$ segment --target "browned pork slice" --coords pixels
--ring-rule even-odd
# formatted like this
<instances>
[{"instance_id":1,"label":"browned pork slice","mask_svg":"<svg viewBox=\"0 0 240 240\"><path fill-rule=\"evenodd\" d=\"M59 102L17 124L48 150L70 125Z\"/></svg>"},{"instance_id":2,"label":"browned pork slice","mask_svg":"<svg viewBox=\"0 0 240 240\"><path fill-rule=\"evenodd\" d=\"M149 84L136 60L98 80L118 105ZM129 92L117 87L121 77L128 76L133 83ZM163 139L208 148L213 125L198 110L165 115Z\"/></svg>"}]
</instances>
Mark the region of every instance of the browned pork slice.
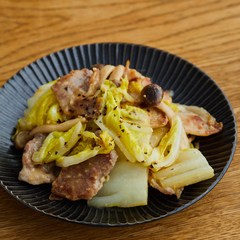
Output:
<instances>
[{"instance_id":1,"label":"browned pork slice","mask_svg":"<svg viewBox=\"0 0 240 240\"><path fill-rule=\"evenodd\" d=\"M34 165L32 160L32 156L34 152L38 151L46 137L46 135L45 134L37 133L34 138L28 142L25 146L23 155L22 160L23 167L19 174L19 180L27 182L33 185L37 185L45 183L52 183L55 179L53 172L55 164L54 162L43 164L45 165Z\"/></svg>"},{"instance_id":2,"label":"browned pork slice","mask_svg":"<svg viewBox=\"0 0 240 240\"><path fill-rule=\"evenodd\" d=\"M55 95L63 112L67 115L74 116L84 116L92 118L96 118L98 115L101 106L102 98L95 97L93 96L98 88L99 88L101 84L99 74L99 69L94 68L94 72L85 68L84 69L71 71L70 73L57 80L55 84L51 88Z\"/></svg>"},{"instance_id":3,"label":"browned pork slice","mask_svg":"<svg viewBox=\"0 0 240 240\"><path fill-rule=\"evenodd\" d=\"M76 98L70 106L69 110L68 110L72 116L80 116L84 117L97 118L100 112L102 100L102 98L98 97L86 97L82 98L82 97L80 98Z\"/></svg>"},{"instance_id":4,"label":"browned pork slice","mask_svg":"<svg viewBox=\"0 0 240 240\"><path fill-rule=\"evenodd\" d=\"M222 122L218 123L215 118L208 113L205 109L199 107L182 105L179 104L177 105L179 112L177 112L177 115L179 115L182 121L183 126L187 134L190 134L198 136L207 136L220 132L223 126Z\"/></svg>"},{"instance_id":5,"label":"browned pork slice","mask_svg":"<svg viewBox=\"0 0 240 240\"><path fill-rule=\"evenodd\" d=\"M101 154L81 163L67 167L62 169L59 175L52 185L52 196L50 196L50 199L58 199L55 197L63 197L72 200L86 199L86 200L90 199L97 194L97 193L102 187L104 182L107 178L109 173L114 166L118 157L115 149L108 154Z\"/></svg>"},{"instance_id":6,"label":"browned pork slice","mask_svg":"<svg viewBox=\"0 0 240 240\"><path fill-rule=\"evenodd\" d=\"M146 108L142 108L147 111L149 116L150 116L150 127L152 128L156 128L165 126L168 122L168 118L166 114L159 109L153 107L150 107Z\"/></svg>"}]
</instances>

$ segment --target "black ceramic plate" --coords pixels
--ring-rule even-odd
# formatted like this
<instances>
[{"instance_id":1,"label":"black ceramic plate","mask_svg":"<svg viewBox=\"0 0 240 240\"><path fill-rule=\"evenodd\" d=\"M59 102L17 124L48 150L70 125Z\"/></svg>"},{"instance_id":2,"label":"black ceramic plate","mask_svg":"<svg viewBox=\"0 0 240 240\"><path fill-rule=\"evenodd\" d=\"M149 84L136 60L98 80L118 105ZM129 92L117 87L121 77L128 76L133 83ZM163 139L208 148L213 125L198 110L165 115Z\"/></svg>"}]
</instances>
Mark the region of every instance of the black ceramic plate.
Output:
<instances>
[{"instance_id":1,"label":"black ceramic plate","mask_svg":"<svg viewBox=\"0 0 240 240\"><path fill-rule=\"evenodd\" d=\"M18 200L29 207L50 216L72 222L91 225L114 226L133 225L163 218L186 208L200 199L212 189L220 180L228 169L233 156L236 144L236 124L234 114L229 102L225 95L216 83L206 74L194 65L179 57L160 50L144 46L119 43L101 43L74 47L51 54L36 61L27 66L12 77L0 90L0 184L6 191ZM150 77L152 81L158 84L165 90L173 90L175 94L173 100L178 103L201 106L210 112L219 122L223 122L224 128L220 133L204 138L198 138L200 149L214 169L216 175L211 179L185 188L180 199L173 196L167 196L150 187L148 205L130 208L109 208L99 209L87 206L86 201L81 201L72 202L67 200L59 201L49 201L51 186L47 185L34 186L18 181L18 174L22 166L21 161L22 152L16 150L10 140L18 119L23 117L23 112L27 107L27 99L32 96L39 86L64 75L75 69L89 68L94 64L99 63L116 65L121 64L125 65L126 60L130 60L130 67L136 69L144 75Z\"/></svg>"}]
</instances>

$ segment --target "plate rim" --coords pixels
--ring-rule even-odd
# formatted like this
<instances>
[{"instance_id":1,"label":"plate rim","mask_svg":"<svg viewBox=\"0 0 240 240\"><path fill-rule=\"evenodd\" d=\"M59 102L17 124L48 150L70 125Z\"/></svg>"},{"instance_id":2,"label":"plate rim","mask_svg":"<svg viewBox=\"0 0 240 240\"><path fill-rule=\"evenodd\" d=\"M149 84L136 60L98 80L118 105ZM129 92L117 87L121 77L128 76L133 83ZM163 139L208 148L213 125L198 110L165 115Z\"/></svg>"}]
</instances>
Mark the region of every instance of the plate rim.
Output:
<instances>
[{"instance_id":1,"label":"plate rim","mask_svg":"<svg viewBox=\"0 0 240 240\"><path fill-rule=\"evenodd\" d=\"M207 190L194 199L183 205L171 211L164 215L161 215L157 217L153 217L152 219L146 219L143 221L131 223L130 222L113 224L107 223L99 223L80 221L73 220L62 217L58 215L58 216L46 212L35 207L21 199L10 190L8 188L1 179L0 183L1 187L17 200L22 203L26 206L32 209L42 213L48 216L74 223L87 225L94 226L109 226L113 227L124 226L131 226L145 223L161 219L174 214L184 209L197 202L212 190L220 181L223 177L230 166L234 156L236 148L237 142L237 127L236 118L231 104L228 98L224 92L220 87L217 82L213 79L205 72L200 68L191 62L177 55L167 51L145 45L139 44L130 43L110 42L101 42L99 43L93 43L81 45L78 45L62 49L51 53L41 57L34 61L28 64L17 72L3 84L0 90L0 95L2 95L2 92L5 87L5 85L9 83L16 76L22 71L29 66L35 63L40 60L49 56L55 55L60 52L67 51L74 48L95 46L100 44L105 45L119 45L119 44L132 47L135 46L162 52L178 58L189 64L195 68L208 78L217 88L221 93L226 101L230 110L232 114L233 121L235 133L234 134L234 139L232 143L231 153L227 162L222 171L216 179L210 186Z\"/></svg>"}]
</instances>

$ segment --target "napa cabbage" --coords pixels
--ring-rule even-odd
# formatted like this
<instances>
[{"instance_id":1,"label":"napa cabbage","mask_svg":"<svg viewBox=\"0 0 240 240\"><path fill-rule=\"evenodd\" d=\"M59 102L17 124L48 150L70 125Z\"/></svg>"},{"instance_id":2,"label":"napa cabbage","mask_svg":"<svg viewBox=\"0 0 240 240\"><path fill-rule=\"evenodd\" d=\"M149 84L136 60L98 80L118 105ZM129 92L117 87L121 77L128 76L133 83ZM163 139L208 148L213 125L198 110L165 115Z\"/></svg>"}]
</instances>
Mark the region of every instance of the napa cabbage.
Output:
<instances>
[{"instance_id":1,"label":"napa cabbage","mask_svg":"<svg viewBox=\"0 0 240 240\"><path fill-rule=\"evenodd\" d=\"M171 102L167 100L164 100L164 103L172 108L174 112L179 112L179 110L177 104Z\"/></svg>"},{"instance_id":2,"label":"napa cabbage","mask_svg":"<svg viewBox=\"0 0 240 240\"><path fill-rule=\"evenodd\" d=\"M198 149L185 149L181 150L179 155L175 161L172 165L159 171L152 173L152 176L155 180L161 187L165 189L170 188L176 190L195 183L208 179L212 178L214 175L214 170L209 164L207 160L203 155Z\"/></svg>"},{"instance_id":3,"label":"napa cabbage","mask_svg":"<svg viewBox=\"0 0 240 240\"><path fill-rule=\"evenodd\" d=\"M60 157L66 154L73 148L80 138L81 134L85 127L86 126L79 121L78 123L67 131L65 132L61 132L55 131L49 134L45 140L44 140L43 144L40 148L39 151L34 152L32 159L35 164L41 164L50 162L56 160Z\"/></svg>"},{"instance_id":4,"label":"napa cabbage","mask_svg":"<svg viewBox=\"0 0 240 240\"><path fill-rule=\"evenodd\" d=\"M115 206L120 207L132 207L142 205L147 205L148 193L148 167L143 166L137 162L136 163L132 163L128 161L123 153L116 147L117 152L119 157L114 167L111 171L109 175L109 180L104 182L103 186L97 194L92 199L87 201L87 205L95 207L111 207Z\"/></svg>"},{"instance_id":5,"label":"napa cabbage","mask_svg":"<svg viewBox=\"0 0 240 240\"><path fill-rule=\"evenodd\" d=\"M106 80L101 88L104 92L103 99L103 103L102 107L101 114L96 120L95 118L95 123L103 130L108 132L114 140L116 144L125 155L129 161L134 162L138 161L139 162L145 161L146 157L150 156L152 149L149 143L152 129L149 125L150 121L147 111L146 111L134 106L129 106L126 104L121 104L123 100L131 99L131 96L127 93L128 85L128 81L126 77L122 79L122 83L120 87L113 85Z\"/></svg>"},{"instance_id":6,"label":"napa cabbage","mask_svg":"<svg viewBox=\"0 0 240 240\"><path fill-rule=\"evenodd\" d=\"M50 133L44 141L38 152L34 152L32 159L35 164L40 164L47 163L52 161L56 161L56 165L60 167L66 167L72 165L77 164L86 160L98 154L106 154L113 150L115 145L113 140L110 135L106 132L101 132L98 137L94 132L85 131L86 125L79 122L66 132L59 132L57 131Z\"/></svg>"},{"instance_id":7,"label":"napa cabbage","mask_svg":"<svg viewBox=\"0 0 240 240\"><path fill-rule=\"evenodd\" d=\"M67 116L62 112L56 97L51 89L51 86L56 82L54 81L49 83L48 83L41 86L39 88L35 93L28 101L28 107L24 112L24 117L18 120L18 124L16 127L16 133L22 131L27 130L29 131L38 126L44 125L47 124L55 124L68 120Z\"/></svg>"},{"instance_id":8,"label":"napa cabbage","mask_svg":"<svg viewBox=\"0 0 240 240\"><path fill-rule=\"evenodd\" d=\"M88 131L84 131L81 135L81 139L79 140L77 144L74 148L69 154L68 156L63 156L57 159L56 161L56 165L60 167L65 167L76 164L80 163L97 155L98 154L106 154L113 150L115 146L115 144L111 136L105 131L102 132L99 137L94 134L94 133Z\"/></svg>"},{"instance_id":9,"label":"napa cabbage","mask_svg":"<svg viewBox=\"0 0 240 240\"><path fill-rule=\"evenodd\" d=\"M163 167L167 167L174 163L180 152L181 135L182 131L182 123L180 117L176 115L175 114L171 120L171 127L169 131L162 137L158 146L154 148L151 155L144 164L145 166L150 165L151 165L151 170L156 171L157 171Z\"/></svg>"}]
</instances>

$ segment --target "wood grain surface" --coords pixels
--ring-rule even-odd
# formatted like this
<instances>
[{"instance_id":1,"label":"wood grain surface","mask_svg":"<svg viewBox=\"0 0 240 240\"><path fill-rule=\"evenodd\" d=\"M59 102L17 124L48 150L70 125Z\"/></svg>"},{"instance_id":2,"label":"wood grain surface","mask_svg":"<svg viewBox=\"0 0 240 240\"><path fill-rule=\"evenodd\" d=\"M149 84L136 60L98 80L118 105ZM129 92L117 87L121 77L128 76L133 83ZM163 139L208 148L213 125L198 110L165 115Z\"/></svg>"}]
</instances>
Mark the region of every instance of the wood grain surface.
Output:
<instances>
[{"instance_id":1,"label":"wood grain surface","mask_svg":"<svg viewBox=\"0 0 240 240\"><path fill-rule=\"evenodd\" d=\"M166 0L74 0L0 0L0 87L4 84L11 76L28 64L48 54L68 47L90 43L105 42L126 42L146 45L168 51L192 62L213 78L226 94L233 108L236 117L238 128L240 121L240 10L240 0L201 0L196 1ZM199 201L186 209L178 213L163 219L144 224L128 227L94 227L70 223L46 216L27 207L13 198L0 187L0 239L52 239L147 239L240 239L240 151L237 146L233 160L227 172L219 183L212 191Z\"/></svg>"}]
</instances>

